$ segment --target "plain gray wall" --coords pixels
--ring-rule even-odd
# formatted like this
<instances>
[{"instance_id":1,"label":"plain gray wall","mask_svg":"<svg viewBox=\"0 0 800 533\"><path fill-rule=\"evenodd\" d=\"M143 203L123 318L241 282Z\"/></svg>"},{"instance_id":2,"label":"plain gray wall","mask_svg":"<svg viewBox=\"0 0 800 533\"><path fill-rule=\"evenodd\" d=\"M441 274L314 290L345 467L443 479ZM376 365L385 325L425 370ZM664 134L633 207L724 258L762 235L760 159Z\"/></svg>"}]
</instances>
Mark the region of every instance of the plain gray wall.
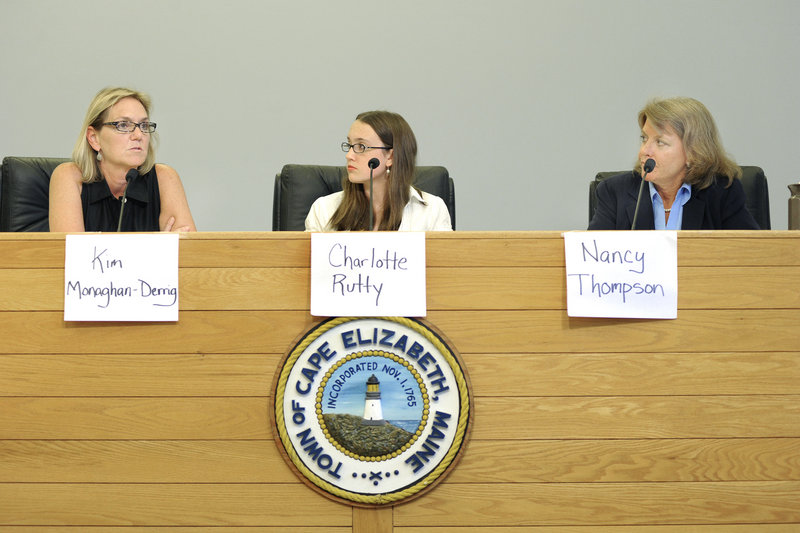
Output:
<instances>
[{"instance_id":1,"label":"plain gray wall","mask_svg":"<svg viewBox=\"0 0 800 533\"><path fill-rule=\"evenodd\" d=\"M339 146L357 112L383 108L401 113L414 128L420 147L418 164L444 164L456 181L457 225L460 230L557 230L586 229L588 182L600 170L630 169L638 151L637 111L651 97L685 95L704 101L715 117L726 148L740 164L761 165L769 178L773 229L787 229L787 183L800 181L800 171L794 163L799 139L800 1L794 0L531 0L275 1L141 0L135 3L105 0L0 0L0 155L69 157L89 101L105 85L131 86L151 94L161 140L157 161L172 165L180 173L199 230L271 230L273 177L285 163L344 164Z\"/></svg>"}]
</instances>

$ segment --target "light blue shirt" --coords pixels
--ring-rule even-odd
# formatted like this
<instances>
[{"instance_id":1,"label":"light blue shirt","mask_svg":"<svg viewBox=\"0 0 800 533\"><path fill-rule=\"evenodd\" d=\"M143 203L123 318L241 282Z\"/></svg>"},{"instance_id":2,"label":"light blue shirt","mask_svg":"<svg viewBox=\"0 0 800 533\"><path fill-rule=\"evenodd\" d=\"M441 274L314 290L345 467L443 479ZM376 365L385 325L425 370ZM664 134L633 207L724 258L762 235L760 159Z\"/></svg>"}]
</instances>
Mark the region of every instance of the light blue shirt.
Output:
<instances>
[{"instance_id":1,"label":"light blue shirt","mask_svg":"<svg viewBox=\"0 0 800 533\"><path fill-rule=\"evenodd\" d=\"M654 226L656 230L680 230L682 221L683 209L684 204L691 198L691 187L687 184L683 184L679 190L671 207L669 219L665 222L666 214L662 199L656 190L652 182L648 182L653 207L654 219Z\"/></svg>"}]
</instances>

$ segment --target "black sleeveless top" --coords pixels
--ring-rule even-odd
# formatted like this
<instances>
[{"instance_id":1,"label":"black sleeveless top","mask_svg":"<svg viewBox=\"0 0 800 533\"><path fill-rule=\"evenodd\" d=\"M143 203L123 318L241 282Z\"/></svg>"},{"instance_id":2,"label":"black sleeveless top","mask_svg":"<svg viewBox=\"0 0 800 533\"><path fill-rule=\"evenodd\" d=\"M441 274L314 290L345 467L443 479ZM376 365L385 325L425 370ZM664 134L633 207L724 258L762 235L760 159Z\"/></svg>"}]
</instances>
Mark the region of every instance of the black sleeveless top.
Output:
<instances>
[{"instance_id":1,"label":"black sleeveless top","mask_svg":"<svg viewBox=\"0 0 800 533\"><path fill-rule=\"evenodd\" d=\"M123 212L122 231L159 231L160 199L157 174L154 166L147 174L138 176L128 184L127 201ZM81 195L85 231L116 232L119 220L121 201L113 196L105 179L101 181L83 184Z\"/></svg>"}]
</instances>

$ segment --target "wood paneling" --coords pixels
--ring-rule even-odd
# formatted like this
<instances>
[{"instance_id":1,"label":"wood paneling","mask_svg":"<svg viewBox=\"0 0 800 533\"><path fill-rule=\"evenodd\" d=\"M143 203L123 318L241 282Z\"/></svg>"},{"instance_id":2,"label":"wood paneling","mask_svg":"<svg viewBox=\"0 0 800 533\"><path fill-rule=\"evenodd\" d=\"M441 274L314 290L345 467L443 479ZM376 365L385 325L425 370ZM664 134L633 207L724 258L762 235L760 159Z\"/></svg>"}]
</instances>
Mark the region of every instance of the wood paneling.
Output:
<instances>
[{"instance_id":1,"label":"wood paneling","mask_svg":"<svg viewBox=\"0 0 800 533\"><path fill-rule=\"evenodd\" d=\"M555 483L634 482L755 481L800 480L800 438L646 439L618 438L599 440L519 440L509 441L473 439L459 467L448 479L451 483Z\"/></svg>"},{"instance_id":2,"label":"wood paneling","mask_svg":"<svg viewBox=\"0 0 800 533\"><path fill-rule=\"evenodd\" d=\"M6 371L0 374L0 396L17 396L56 397L69 396L98 397L170 397L267 396L271 394L272 377L282 354L140 354L0 354L0 367Z\"/></svg>"},{"instance_id":3,"label":"wood paneling","mask_svg":"<svg viewBox=\"0 0 800 533\"><path fill-rule=\"evenodd\" d=\"M328 526L317 527L309 526L252 526L233 526L229 527L223 526L191 526L178 529L172 526L161 527L157 526L149 526L144 530L148 533L174 533L178 532L201 533L350 533L354 530L349 526L334 527ZM83 533L86 529L82 530L73 526L0 526L0 533L75 533L77 529ZM131 533L132 528L128 526L91 526L90 533ZM777 530L773 533L784 533ZM140 527L136 530L140 531L144 529Z\"/></svg>"},{"instance_id":4,"label":"wood paneling","mask_svg":"<svg viewBox=\"0 0 800 533\"><path fill-rule=\"evenodd\" d=\"M1 350L5 353L91 353L124 354L137 350L141 353L284 353L296 336L317 321L305 311L181 311L178 323L127 323L103 322L93 323L63 322L63 312L49 311L22 311L5 314L0 325L0 338L4 339Z\"/></svg>"},{"instance_id":5,"label":"wood paneling","mask_svg":"<svg viewBox=\"0 0 800 533\"><path fill-rule=\"evenodd\" d=\"M753 396L635 396L613 397L478 397L475 401L475 422L471 437L478 439L510 440L525 439L564 439L649 438L800 437L800 403L790 403L791 397L780 395ZM267 397L245 398L70 398L44 398L13 397L0 399L0 439L45 439L54 434L66 439L237 439L272 439L268 421L269 401Z\"/></svg>"},{"instance_id":6,"label":"wood paneling","mask_svg":"<svg viewBox=\"0 0 800 533\"><path fill-rule=\"evenodd\" d=\"M106 484L0 483L3 523L17 525L63 525L86 526L90 525L169 526L349 526L353 523L351 509L311 492L302 484Z\"/></svg>"},{"instance_id":7,"label":"wood paneling","mask_svg":"<svg viewBox=\"0 0 800 533\"><path fill-rule=\"evenodd\" d=\"M464 457L447 481L454 483L560 483L698 481L749 481L800 480L800 438L650 439L620 439L554 440L472 440ZM281 457L272 440L1 440L0 456L6 459L0 470L0 482L108 483L123 480L132 483L290 483L298 481Z\"/></svg>"},{"instance_id":8,"label":"wood paneling","mask_svg":"<svg viewBox=\"0 0 800 533\"><path fill-rule=\"evenodd\" d=\"M55 435L62 439L231 439L270 439L268 398L201 398L137 398L133 397L117 398L66 397L60 398L13 397L0 399L0 439L48 439Z\"/></svg>"},{"instance_id":9,"label":"wood paneling","mask_svg":"<svg viewBox=\"0 0 800 533\"><path fill-rule=\"evenodd\" d=\"M678 395L756 395L768 391L773 394L800 394L800 352L688 353L562 353L474 353L462 354L470 371L473 388L478 396L537 396ZM0 354L0 396L136 396L266 396L271 394L271 378L283 354Z\"/></svg>"},{"instance_id":10,"label":"wood paneling","mask_svg":"<svg viewBox=\"0 0 800 533\"><path fill-rule=\"evenodd\" d=\"M393 518L392 508L381 508L373 509L353 507L353 533L371 533L379 531L391 531Z\"/></svg>"},{"instance_id":11,"label":"wood paneling","mask_svg":"<svg viewBox=\"0 0 800 533\"><path fill-rule=\"evenodd\" d=\"M292 484L300 482L281 456L273 440L87 440L85 436L82 440L0 440L0 457L5 458L0 468L0 482L17 483L113 483L123 480L127 483L270 483Z\"/></svg>"},{"instance_id":12,"label":"wood paneling","mask_svg":"<svg viewBox=\"0 0 800 533\"><path fill-rule=\"evenodd\" d=\"M430 311L427 318L448 336L463 352L498 353L563 352L579 353L620 352L647 354L662 352L676 352L797 351L796 324L800 323L800 308L788 310L761 309L744 312L737 310L680 310L677 320L641 320L570 318L561 310L499 311L462 311L454 312Z\"/></svg>"},{"instance_id":13,"label":"wood paneling","mask_svg":"<svg viewBox=\"0 0 800 533\"><path fill-rule=\"evenodd\" d=\"M723 526L707 525L698 526L694 525L666 526L520 526L487 526L477 527L467 526L463 527L453 526L432 527L428 526L414 527L398 527L394 528L395 533L478 533L542 533L705 533L797 533L797 526L790 524L727 524ZM46 533L62 533L49 531ZM101 533L106 533L104 529Z\"/></svg>"},{"instance_id":14,"label":"wood paneling","mask_svg":"<svg viewBox=\"0 0 800 533\"><path fill-rule=\"evenodd\" d=\"M427 302L429 310L491 310L564 309L566 305L566 288L563 268L553 267L429 267L427 271ZM182 310L303 310L307 308L310 296L308 285L311 270L306 267L250 267L182 268L180 275L180 304ZM678 286L692 288L680 292L680 307L686 309L707 309L710 301L721 303L717 308L746 309L792 309L800 306L800 291L785 290L800 276L800 267L690 267L680 269ZM64 278L61 269L0 269L0 286L16 287L17 291L0 293L0 310L59 311L63 309ZM754 278L759 280L758 291L741 290L750 286Z\"/></svg>"},{"instance_id":15,"label":"wood paneling","mask_svg":"<svg viewBox=\"0 0 800 533\"><path fill-rule=\"evenodd\" d=\"M188 531L206 533L423 533L751 533L786 533L800 530L800 290L800 232L679 232L679 312L676 321L567 318L563 242L560 232L464 232L427 235L428 321L444 333L463 358L470 376L475 404L472 437L458 466L437 488L412 501L380 510L351 507L318 495L295 476L273 443L268 413L275 369L298 335L321 319L308 315L310 237L303 233L199 233L180 236L180 320L176 323L64 323L63 318L63 234L1 234L0 243L0 533L100 533Z\"/></svg>"},{"instance_id":16,"label":"wood paneling","mask_svg":"<svg viewBox=\"0 0 800 533\"><path fill-rule=\"evenodd\" d=\"M753 396L647 396L605 397L477 398L475 411L476 421L472 434L473 438L488 439L596 439L621 437L643 439L652 438L787 437L800 437L800 403L791 402L792 397L767 395Z\"/></svg>"},{"instance_id":17,"label":"wood paneling","mask_svg":"<svg viewBox=\"0 0 800 533\"><path fill-rule=\"evenodd\" d=\"M800 394L800 351L787 352L720 352L590 353L478 353L465 355L473 387L480 396L627 396L670 395L691 396L714 395L759 395L766 391L773 394Z\"/></svg>"},{"instance_id":18,"label":"wood paneling","mask_svg":"<svg viewBox=\"0 0 800 533\"><path fill-rule=\"evenodd\" d=\"M441 486L425 498L395 508L395 524L399 526L489 526L505 523L513 516L513 523L520 525L588 525L599 524L630 525L659 524L746 524L800 522L800 482L796 481L767 482L625 483L574 484L570 483L521 484L449 484Z\"/></svg>"},{"instance_id":19,"label":"wood paneling","mask_svg":"<svg viewBox=\"0 0 800 533\"><path fill-rule=\"evenodd\" d=\"M740 310L681 310L678 319L672 321L570 318L560 310L484 311L429 311L427 319L434 324L464 353L525 353L563 352L576 353L617 352L640 353L676 352L797 351L796 324L800 323L800 308L785 310L760 309L744 312ZM0 327L3 353L130 353L132 339L140 353L284 353L298 334L319 321L305 311L181 311L179 323L126 324L122 329L119 323L63 323L63 313L21 311L4 314ZM758 330L750 329L751 324L758 324Z\"/></svg>"}]
</instances>

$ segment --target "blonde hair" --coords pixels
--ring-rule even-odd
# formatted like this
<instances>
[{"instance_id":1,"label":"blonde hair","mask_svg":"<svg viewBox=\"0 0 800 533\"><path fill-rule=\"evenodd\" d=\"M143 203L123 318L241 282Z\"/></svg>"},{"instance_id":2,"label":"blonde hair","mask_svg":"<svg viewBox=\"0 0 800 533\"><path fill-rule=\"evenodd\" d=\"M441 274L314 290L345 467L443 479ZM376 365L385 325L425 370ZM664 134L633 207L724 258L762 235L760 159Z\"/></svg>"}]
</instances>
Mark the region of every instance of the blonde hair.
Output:
<instances>
[{"instance_id":1,"label":"blonde hair","mask_svg":"<svg viewBox=\"0 0 800 533\"><path fill-rule=\"evenodd\" d=\"M86 134L90 126L98 131L107 118L109 109L123 98L132 97L141 103L149 117L152 102L147 94L127 88L117 87L108 87L99 91L92 100L85 116L83 124L72 154L72 159L80 169L83 183L88 183L101 180L96 151L89 144ZM150 135L148 151L145 161L138 169L140 173L144 174L150 171L155 163L155 150L158 140L157 133L153 131Z\"/></svg>"},{"instance_id":2,"label":"blonde hair","mask_svg":"<svg viewBox=\"0 0 800 533\"><path fill-rule=\"evenodd\" d=\"M687 160L687 170L685 182L690 185L694 185L701 189L709 187L718 175L728 178L728 187L732 184L733 180L741 177L741 169L725 151L722 145L718 131L712 116L706 107L701 102L685 96L665 99L655 99L648 102L638 115L639 128L643 128L646 120L657 129L663 130L668 126L679 136L684 146ZM642 173L641 162L637 161L634 171Z\"/></svg>"}]
</instances>

